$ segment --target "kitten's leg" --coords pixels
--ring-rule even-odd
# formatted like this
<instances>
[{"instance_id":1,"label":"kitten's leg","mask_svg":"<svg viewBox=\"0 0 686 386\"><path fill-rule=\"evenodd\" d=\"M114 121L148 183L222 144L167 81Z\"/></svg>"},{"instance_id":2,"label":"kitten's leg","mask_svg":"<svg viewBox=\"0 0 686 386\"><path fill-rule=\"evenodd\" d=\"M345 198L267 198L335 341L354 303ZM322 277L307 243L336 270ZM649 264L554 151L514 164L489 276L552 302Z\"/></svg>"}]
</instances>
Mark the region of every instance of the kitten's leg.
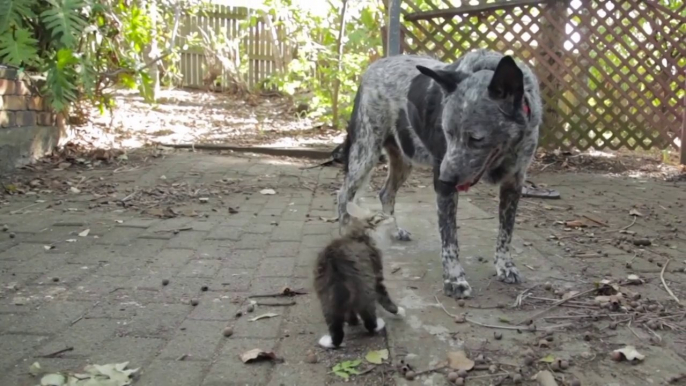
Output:
<instances>
[{"instance_id":1,"label":"kitten's leg","mask_svg":"<svg viewBox=\"0 0 686 386\"><path fill-rule=\"evenodd\" d=\"M329 335L325 335L320 338L319 343L322 347L331 349L340 347L344 337L344 326L345 318L344 314L335 313L337 314L329 314L325 315L325 317L329 332Z\"/></svg>"},{"instance_id":2,"label":"kitten's leg","mask_svg":"<svg viewBox=\"0 0 686 386\"><path fill-rule=\"evenodd\" d=\"M385 327L385 321L381 318L377 318L376 313L375 304L371 303L364 308L360 313L360 317L362 318L365 328L372 334L379 331L383 330Z\"/></svg>"},{"instance_id":3,"label":"kitten's leg","mask_svg":"<svg viewBox=\"0 0 686 386\"><path fill-rule=\"evenodd\" d=\"M388 174L384 185L379 195L383 210L386 214L394 215L395 202L397 193L400 188L410 175L412 168L412 164L406 161L403 157L402 152L398 147L393 139L386 142L385 149L388 156L389 165ZM396 239L403 241L409 241L412 235L407 231L398 227L396 222Z\"/></svg>"},{"instance_id":4,"label":"kitten's leg","mask_svg":"<svg viewBox=\"0 0 686 386\"><path fill-rule=\"evenodd\" d=\"M375 288L377 295L377 299L379 303L385 310L395 315L404 316L405 311L402 307L398 307L392 300L389 295L385 286L381 280L377 278L377 282Z\"/></svg>"},{"instance_id":5,"label":"kitten's leg","mask_svg":"<svg viewBox=\"0 0 686 386\"><path fill-rule=\"evenodd\" d=\"M359 320L358 316L356 312L351 311L351 312L348 313L348 324L351 326L355 326L359 325Z\"/></svg>"}]
</instances>

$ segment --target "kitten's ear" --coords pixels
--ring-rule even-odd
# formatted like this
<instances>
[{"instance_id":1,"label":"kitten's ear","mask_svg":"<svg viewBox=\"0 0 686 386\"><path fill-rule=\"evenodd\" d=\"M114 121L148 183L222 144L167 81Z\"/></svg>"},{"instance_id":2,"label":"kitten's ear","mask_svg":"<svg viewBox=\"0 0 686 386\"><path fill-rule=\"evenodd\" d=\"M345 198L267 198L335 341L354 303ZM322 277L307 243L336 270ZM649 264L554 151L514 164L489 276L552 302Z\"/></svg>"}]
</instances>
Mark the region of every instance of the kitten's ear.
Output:
<instances>
[{"instance_id":1,"label":"kitten's ear","mask_svg":"<svg viewBox=\"0 0 686 386\"><path fill-rule=\"evenodd\" d=\"M366 209L361 207L352 201L347 203L346 209L348 214L355 218L361 219L366 217L369 215L369 211Z\"/></svg>"}]
</instances>

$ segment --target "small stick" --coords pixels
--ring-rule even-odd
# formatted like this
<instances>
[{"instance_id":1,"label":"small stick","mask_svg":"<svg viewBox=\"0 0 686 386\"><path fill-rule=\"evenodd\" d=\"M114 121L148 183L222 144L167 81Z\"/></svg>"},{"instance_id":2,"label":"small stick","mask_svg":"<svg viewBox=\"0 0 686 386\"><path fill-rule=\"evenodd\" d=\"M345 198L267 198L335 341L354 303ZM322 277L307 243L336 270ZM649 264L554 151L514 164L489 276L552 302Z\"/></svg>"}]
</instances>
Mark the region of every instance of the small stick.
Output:
<instances>
[{"instance_id":1,"label":"small stick","mask_svg":"<svg viewBox=\"0 0 686 386\"><path fill-rule=\"evenodd\" d=\"M444 365L441 365L443 366L440 366L424 370L415 372L415 376L423 375L424 374L439 371L444 369L448 366Z\"/></svg>"},{"instance_id":2,"label":"small stick","mask_svg":"<svg viewBox=\"0 0 686 386\"><path fill-rule=\"evenodd\" d=\"M681 305L680 301L677 296L673 293L666 283L665 279L664 278L664 273L671 260L671 259L668 258L662 269L660 277L663 285L666 290L669 294L677 303L677 304Z\"/></svg>"},{"instance_id":3,"label":"small stick","mask_svg":"<svg viewBox=\"0 0 686 386\"><path fill-rule=\"evenodd\" d=\"M67 347L67 348L48 354L39 356L39 357L44 358L54 358L59 355L66 352L73 351L74 349L74 347Z\"/></svg>"},{"instance_id":4,"label":"small stick","mask_svg":"<svg viewBox=\"0 0 686 386\"><path fill-rule=\"evenodd\" d=\"M300 290L296 290L286 289L288 290L283 290L277 293L249 295L248 298L255 298L276 297L291 297L291 296L307 294L307 292L305 291ZM222 283L222 285L229 285L229 283Z\"/></svg>"},{"instance_id":5,"label":"small stick","mask_svg":"<svg viewBox=\"0 0 686 386\"><path fill-rule=\"evenodd\" d=\"M292 306L298 304L294 301L290 301L292 302L283 303L273 302L256 302L255 304L259 306Z\"/></svg>"},{"instance_id":6,"label":"small stick","mask_svg":"<svg viewBox=\"0 0 686 386\"><path fill-rule=\"evenodd\" d=\"M508 376L511 374L507 373L498 373L496 374L488 374L476 376L468 376L469 381L470 380L477 379L483 379L496 377L503 376Z\"/></svg>"},{"instance_id":7,"label":"small stick","mask_svg":"<svg viewBox=\"0 0 686 386\"><path fill-rule=\"evenodd\" d=\"M596 288L592 288L592 289L581 292L577 294L561 300L555 303L548 308L521 322L516 324L528 324L550 312L551 310L564 303L574 299L588 294L596 291Z\"/></svg>"},{"instance_id":8,"label":"small stick","mask_svg":"<svg viewBox=\"0 0 686 386\"><path fill-rule=\"evenodd\" d=\"M122 199L121 202L125 202L132 198L134 196L138 193L138 189L135 189L134 192L127 196Z\"/></svg>"},{"instance_id":9,"label":"small stick","mask_svg":"<svg viewBox=\"0 0 686 386\"><path fill-rule=\"evenodd\" d=\"M631 224L620 229L622 231L628 230L630 228L635 224L638 217L639 216L633 216L633 220Z\"/></svg>"},{"instance_id":10,"label":"small stick","mask_svg":"<svg viewBox=\"0 0 686 386\"><path fill-rule=\"evenodd\" d=\"M9 213L13 215L24 211L24 210L37 205L41 203L34 203L17 210L12 211Z\"/></svg>"},{"instance_id":11,"label":"small stick","mask_svg":"<svg viewBox=\"0 0 686 386\"><path fill-rule=\"evenodd\" d=\"M188 356L188 354L184 354L182 355L175 360L177 361L181 361L185 360Z\"/></svg>"},{"instance_id":12,"label":"small stick","mask_svg":"<svg viewBox=\"0 0 686 386\"><path fill-rule=\"evenodd\" d=\"M606 223L599 220L595 219L590 216L586 215L583 215L581 216L595 223L605 227L609 227L610 226Z\"/></svg>"},{"instance_id":13,"label":"small stick","mask_svg":"<svg viewBox=\"0 0 686 386\"><path fill-rule=\"evenodd\" d=\"M193 230L193 227L184 227L182 228L175 229L171 229L161 230L155 231L155 233L174 232L179 232L184 231Z\"/></svg>"}]
</instances>

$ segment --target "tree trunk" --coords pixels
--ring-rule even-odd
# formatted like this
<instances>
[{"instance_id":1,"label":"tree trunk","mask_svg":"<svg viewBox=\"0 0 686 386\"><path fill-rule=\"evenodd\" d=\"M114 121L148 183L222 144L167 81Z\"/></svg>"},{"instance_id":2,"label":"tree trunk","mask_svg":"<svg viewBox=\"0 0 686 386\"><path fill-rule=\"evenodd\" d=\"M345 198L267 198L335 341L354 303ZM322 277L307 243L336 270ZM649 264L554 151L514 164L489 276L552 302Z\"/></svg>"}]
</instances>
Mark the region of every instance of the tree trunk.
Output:
<instances>
[{"instance_id":1,"label":"tree trunk","mask_svg":"<svg viewBox=\"0 0 686 386\"><path fill-rule=\"evenodd\" d=\"M337 47L338 51L337 60L337 67L336 78L334 79L332 103L333 103L333 120L332 124L334 128L338 128L339 120L339 106L338 101L340 86L340 82L339 78L342 70L342 63L344 47L343 40L345 29L347 6L347 0L342 0L342 5L340 17L341 21L337 41Z\"/></svg>"}]
</instances>

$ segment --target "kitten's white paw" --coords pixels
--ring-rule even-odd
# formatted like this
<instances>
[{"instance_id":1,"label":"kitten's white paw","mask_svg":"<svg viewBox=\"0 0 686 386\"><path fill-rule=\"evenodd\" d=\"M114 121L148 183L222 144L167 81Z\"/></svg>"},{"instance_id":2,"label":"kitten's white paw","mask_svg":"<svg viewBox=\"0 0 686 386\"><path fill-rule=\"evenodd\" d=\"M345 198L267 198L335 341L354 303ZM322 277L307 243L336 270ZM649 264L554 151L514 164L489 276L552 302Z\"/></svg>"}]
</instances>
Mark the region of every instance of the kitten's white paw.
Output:
<instances>
[{"instance_id":1,"label":"kitten's white paw","mask_svg":"<svg viewBox=\"0 0 686 386\"><path fill-rule=\"evenodd\" d=\"M376 331L378 332L384 329L385 327L385 322L381 317L377 318L377 326L375 330Z\"/></svg>"},{"instance_id":2,"label":"kitten's white paw","mask_svg":"<svg viewBox=\"0 0 686 386\"><path fill-rule=\"evenodd\" d=\"M405 318L406 314L406 310L402 307L398 306L398 311L396 315L400 318Z\"/></svg>"},{"instance_id":3,"label":"kitten's white paw","mask_svg":"<svg viewBox=\"0 0 686 386\"><path fill-rule=\"evenodd\" d=\"M335 348L332 341L332 337L329 335L323 335L319 340L318 344L324 348L331 349Z\"/></svg>"}]
</instances>

